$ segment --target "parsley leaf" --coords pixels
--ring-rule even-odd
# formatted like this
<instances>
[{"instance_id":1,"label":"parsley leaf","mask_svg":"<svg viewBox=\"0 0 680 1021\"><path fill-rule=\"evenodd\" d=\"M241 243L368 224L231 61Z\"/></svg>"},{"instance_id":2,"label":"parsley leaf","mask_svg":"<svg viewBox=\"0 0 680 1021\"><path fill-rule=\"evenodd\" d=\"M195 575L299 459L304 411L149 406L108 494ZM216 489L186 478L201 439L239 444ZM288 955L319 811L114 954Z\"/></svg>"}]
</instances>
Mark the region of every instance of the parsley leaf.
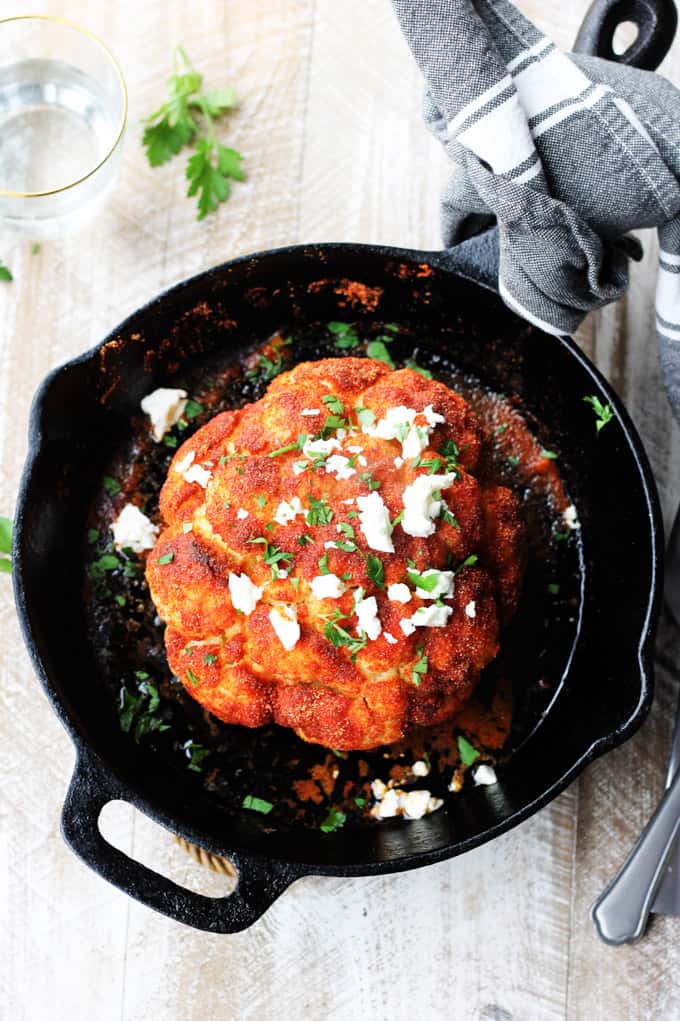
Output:
<instances>
[{"instance_id":1,"label":"parsley leaf","mask_svg":"<svg viewBox=\"0 0 680 1021\"><path fill-rule=\"evenodd\" d=\"M12 548L12 528L13 528L11 519L4 517L0 517L0 552L8 554L11 554Z\"/></svg>"},{"instance_id":2,"label":"parsley leaf","mask_svg":"<svg viewBox=\"0 0 680 1021\"><path fill-rule=\"evenodd\" d=\"M354 661L358 652L365 648L367 641L367 636L365 632L362 632L358 635L352 635L346 629L341 626L339 622L348 620L349 618L337 609L329 618L323 618L325 622L324 634L334 647L347 647L351 655L352 662Z\"/></svg>"},{"instance_id":3,"label":"parsley leaf","mask_svg":"<svg viewBox=\"0 0 680 1021\"><path fill-rule=\"evenodd\" d=\"M13 276L9 268L0 261L0 281L6 282L10 282L13 280Z\"/></svg>"},{"instance_id":4,"label":"parsley leaf","mask_svg":"<svg viewBox=\"0 0 680 1021\"><path fill-rule=\"evenodd\" d=\"M366 353L368 357L385 363L389 368L394 369L395 364L383 340L374 340L368 343Z\"/></svg>"},{"instance_id":5,"label":"parsley leaf","mask_svg":"<svg viewBox=\"0 0 680 1021\"><path fill-rule=\"evenodd\" d=\"M354 410L360 425L370 427L374 425L376 421L375 413L370 409L363 407L355 407Z\"/></svg>"},{"instance_id":6,"label":"parsley leaf","mask_svg":"<svg viewBox=\"0 0 680 1021\"><path fill-rule=\"evenodd\" d=\"M439 572L425 576L409 569L407 576L411 583L418 588L427 592L432 592L437 587L441 580L441 576Z\"/></svg>"},{"instance_id":7,"label":"parsley leaf","mask_svg":"<svg viewBox=\"0 0 680 1021\"><path fill-rule=\"evenodd\" d=\"M614 416L612 407L609 403L604 406L597 396L593 395L583 396L583 401L589 404L595 413L596 417L596 431L598 435L602 428L612 420Z\"/></svg>"},{"instance_id":8,"label":"parsley leaf","mask_svg":"<svg viewBox=\"0 0 680 1021\"><path fill-rule=\"evenodd\" d=\"M187 145L194 145L195 151L186 165L186 176L189 182L188 196L198 195L198 220L202 219L229 197L231 180L243 180L242 157L238 152L221 144L216 140L214 121L235 106L235 92L227 88L200 93L204 78L193 68L183 48L178 47L175 53L175 72L167 82L167 101L146 120L142 140L150 166L155 167L167 162Z\"/></svg>"},{"instance_id":9,"label":"parsley leaf","mask_svg":"<svg viewBox=\"0 0 680 1021\"><path fill-rule=\"evenodd\" d=\"M384 565L380 559L376 555L369 554L367 560L367 574L370 580L379 588L384 589L385 585Z\"/></svg>"},{"instance_id":10,"label":"parsley leaf","mask_svg":"<svg viewBox=\"0 0 680 1021\"><path fill-rule=\"evenodd\" d=\"M353 349L359 346L360 341L358 336L351 324L335 321L327 323L327 328L330 333L334 335L335 339L334 343L336 348L340 350L345 349Z\"/></svg>"},{"instance_id":11,"label":"parsley leaf","mask_svg":"<svg viewBox=\"0 0 680 1021\"><path fill-rule=\"evenodd\" d=\"M267 800L251 795L247 795L243 798L242 807L251 811L258 812L265 815L269 814L273 809L273 804Z\"/></svg>"},{"instance_id":12,"label":"parsley leaf","mask_svg":"<svg viewBox=\"0 0 680 1021\"><path fill-rule=\"evenodd\" d=\"M203 413L205 407L201 403L193 399L189 399L186 403L184 411L184 414L187 419L191 420Z\"/></svg>"},{"instance_id":13,"label":"parsley leaf","mask_svg":"<svg viewBox=\"0 0 680 1021\"><path fill-rule=\"evenodd\" d=\"M157 563L160 565L166 565L170 563L174 560L174 552L170 551L157 559Z\"/></svg>"},{"instance_id":14,"label":"parsley leaf","mask_svg":"<svg viewBox=\"0 0 680 1021\"><path fill-rule=\"evenodd\" d=\"M431 371L417 364L417 362L412 358L408 358L405 363L405 367L415 371L427 379L432 379L433 375Z\"/></svg>"},{"instance_id":15,"label":"parsley leaf","mask_svg":"<svg viewBox=\"0 0 680 1021\"><path fill-rule=\"evenodd\" d=\"M330 523L333 516L333 512L324 496L316 500L310 493L308 499L310 510L307 517L307 523L310 525L325 525Z\"/></svg>"},{"instance_id":16,"label":"parsley leaf","mask_svg":"<svg viewBox=\"0 0 680 1021\"><path fill-rule=\"evenodd\" d=\"M327 815L320 825L320 830L325 833L331 833L345 825L346 819L345 813L335 807L331 807Z\"/></svg>"},{"instance_id":17,"label":"parsley leaf","mask_svg":"<svg viewBox=\"0 0 680 1021\"><path fill-rule=\"evenodd\" d=\"M322 398L323 403L325 404L332 415L342 416L344 413L344 404L335 394L325 394Z\"/></svg>"},{"instance_id":18,"label":"parsley leaf","mask_svg":"<svg viewBox=\"0 0 680 1021\"><path fill-rule=\"evenodd\" d=\"M421 645L417 650L418 659L414 664L412 668L411 679L412 683L416 686L420 686L423 676L427 674L428 666L428 656L423 652L423 648Z\"/></svg>"},{"instance_id":19,"label":"parsley leaf","mask_svg":"<svg viewBox=\"0 0 680 1021\"><path fill-rule=\"evenodd\" d=\"M103 487L109 494L114 496L120 493L121 488L118 481L110 476L106 475L103 478Z\"/></svg>"},{"instance_id":20,"label":"parsley leaf","mask_svg":"<svg viewBox=\"0 0 680 1021\"><path fill-rule=\"evenodd\" d=\"M187 758L189 758L188 769L195 772L201 772L200 763L210 754L210 750L190 739L183 746Z\"/></svg>"},{"instance_id":21,"label":"parsley leaf","mask_svg":"<svg viewBox=\"0 0 680 1021\"><path fill-rule=\"evenodd\" d=\"M480 754L478 750L465 738L461 735L458 735L457 740L459 753L462 763L467 766L472 765L479 758Z\"/></svg>"}]
</instances>

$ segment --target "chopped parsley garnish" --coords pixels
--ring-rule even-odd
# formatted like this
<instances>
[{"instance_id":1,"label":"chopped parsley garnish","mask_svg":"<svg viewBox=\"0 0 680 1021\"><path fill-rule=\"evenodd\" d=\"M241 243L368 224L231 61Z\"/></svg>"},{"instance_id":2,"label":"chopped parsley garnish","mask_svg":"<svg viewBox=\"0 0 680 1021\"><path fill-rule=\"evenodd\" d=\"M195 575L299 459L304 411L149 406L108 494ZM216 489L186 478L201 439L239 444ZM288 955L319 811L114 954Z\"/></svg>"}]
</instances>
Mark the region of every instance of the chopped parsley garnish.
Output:
<instances>
[{"instance_id":1,"label":"chopped parsley garnish","mask_svg":"<svg viewBox=\"0 0 680 1021\"><path fill-rule=\"evenodd\" d=\"M583 401L589 404L595 413L596 417L596 430L598 434L604 426L610 422L614 418L613 410L610 404L603 404L596 395L583 396Z\"/></svg>"},{"instance_id":2,"label":"chopped parsley garnish","mask_svg":"<svg viewBox=\"0 0 680 1021\"><path fill-rule=\"evenodd\" d=\"M385 586L385 581L384 566L380 558L370 553L367 558L367 574L370 580L377 586L383 590Z\"/></svg>"},{"instance_id":3,"label":"chopped parsley garnish","mask_svg":"<svg viewBox=\"0 0 680 1021\"><path fill-rule=\"evenodd\" d=\"M313 543L313 538L309 535L303 532L298 538L298 544L302 546Z\"/></svg>"},{"instance_id":4,"label":"chopped parsley garnish","mask_svg":"<svg viewBox=\"0 0 680 1021\"><path fill-rule=\"evenodd\" d=\"M359 338L355 330L351 324L345 323L338 321L332 321L327 324L328 331L333 334L335 347L340 350L347 349L353 349L359 346Z\"/></svg>"},{"instance_id":5,"label":"chopped parsley garnish","mask_svg":"<svg viewBox=\"0 0 680 1021\"><path fill-rule=\"evenodd\" d=\"M354 802L357 807L362 808L365 806L366 802L366 798L362 797L355 797Z\"/></svg>"},{"instance_id":6,"label":"chopped parsley garnish","mask_svg":"<svg viewBox=\"0 0 680 1021\"><path fill-rule=\"evenodd\" d=\"M216 662L218 657L214 654L206 653L204 656L204 664L208 666L212 665Z\"/></svg>"},{"instance_id":7,"label":"chopped parsley garnish","mask_svg":"<svg viewBox=\"0 0 680 1021\"><path fill-rule=\"evenodd\" d=\"M242 807L248 810L258 812L263 815L267 815L273 810L274 804L264 799L251 795L247 795L243 798Z\"/></svg>"},{"instance_id":8,"label":"chopped parsley garnish","mask_svg":"<svg viewBox=\"0 0 680 1021\"><path fill-rule=\"evenodd\" d=\"M162 723L162 719L155 715L160 705L160 699L158 689L148 682L148 673L139 670L135 675L138 681L138 694L134 694L125 687L121 687L118 710L121 730L125 733L130 733L137 744L141 739L147 733L167 731L170 725Z\"/></svg>"},{"instance_id":9,"label":"chopped parsley garnish","mask_svg":"<svg viewBox=\"0 0 680 1021\"><path fill-rule=\"evenodd\" d=\"M127 601L126 600L125 596L119 594L115 594L114 598L117 604L121 607L125 607Z\"/></svg>"},{"instance_id":10,"label":"chopped parsley garnish","mask_svg":"<svg viewBox=\"0 0 680 1021\"><path fill-rule=\"evenodd\" d=\"M447 439L443 443L439 452L445 459L447 468L449 472L454 471L459 467L459 463L460 451L456 443L451 439Z\"/></svg>"},{"instance_id":11,"label":"chopped parsley garnish","mask_svg":"<svg viewBox=\"0 0 680 1021\"><path fill-rule=\"evenodd\" d=\"M560 586L556 583L550 583L547 588L549 593L553 595L558 595L560 591Z\"/></svg>"},{"instance_id":12,"label":"chopped parsley garnish","mask_svg":"<svg viewBox=\"0 0 680 1021\"><path fill-rule=\"evenodd\" d=\"M13 276L9 268L0 261L0 281L6 282L10 282L13 280Z\"/></svg>"},{"instance_id":13,"label":"chopped parsley garnish","mask_svg":"<svg viewBox=\"0 0 680 1021\"><path fill-rule=\"evenodd\" d=\"M395 364L385 344L384 340L372 340L367 346L366 353L369 358L380 361L387 365L391 369L395 369Z\"/></svg>"},{"instance_id":14,"label":"chopped parsley garnish","mask_svg":"<svg viewBox=\"0 0 680 1021\"><path fill-rule=\"evenodd\" d=\"M331 573L329 567L329 562L328 564L329 556L327 551L318 561L318 567L321 574L324 575Z\"/></svg>"},{"instance_id":15,"label":"chopped parsley garnish","mask_svg":"<svg viewBox=\"0 0 680 1021\"><path fill-rule=\"evenodd\" d=\"M166 101L144 121L145 126L142 141L149 163L153 167L166 163L185 146L191 146L195 151L187 161L185 175L189 183L187 197L198 195L198 210L197 219L201 220L227 199L230 193L230 180L244 180L240 153L218 142L214 122L235 106L235 92L230 88L202 91L203 76L195 70L182 47L177 46L174 58L175 72L168 80Z\"/></svg>"},{"instance_id":16,"label":"chopped parsley garnish","mask_svg":"<svg viewBox=\"0 0 680 1021\"><path fill-rule=\"evenodd\" d=\"M256 366L246 372L246 379L255 379L259 374L264 382L269 382L284 370L285 366L284 358L279 348L291 345L293 338L289 337L276 344L271 345L273 352L271 357L264 354L260 355Z\"/></svg>"},{"instance_id":17,"label":"chopped parsley garnish","mask_svg":"<svg viewBox=\"0 0 680 1021\"><path fill-rule=\"evenodd\" d=\"M308 434L299 433L296 441L268 453L268 457L273 458L292 451L301 450L304 446L308 439Z\"/></svg>"},{"instance_id":18,"label":"chopped parsley garnish","mask_svg":"<svg viewBox=\"0 0 680 1021\"><path fill-rule=\"evenodd\" d=\"M372 427L376 421L375 413L370 409L363 407L355 407L354 410L359 424L363 426Z\"/></svg>"},{"instance_id":19,"label":"chopped parsley garnish","mask_svg":"<svg viewBox=\"0 0 680 1021\"><path fill-rule=\"evenodd\" d=\"M90 528L87 532L87 539L88 543L96 543L99 539L100 533L98 529L94 528ZM0 522L7 521L9 519L0 519ZM10 552L7 550L3 550L3 552ZM0 549L2 549L1 545Z\"/></svg>"},{"instance_id":20,"label":"chopped parsley garnish","mask_svg":"<svg viewBox=\"0 0 680 1021\"><path fill-rule=\"evenodd\" d=\"M293 564L294 560L293 554L285 551L268 542L267 538L261 537L257 537L247 541L252 544L263 544L264 547L262 555L265 564L271 567L272 579L279 578L280 570L279 564L283 564L286 568L290 568Z\"/></svg>"},{"instance_id":21,"label":"chopped parsley garnish","mask_svg":"<svg viewBox=\"0 0 680 1021\"><path fill-rule=\"evenodd\" d=\"M462 735L458 735L457 740L458 749L461 760L464 765L469 766L473 764L479 758L480 754L478 750L464 737Z\"/></svg>"},{"instance_id":22,"label":"chopped parsley garnish","mask_svg":"<svg viewBox=\"0 0 680 1021\"><path fill-rule=\"evenodd\" d=\"M509 455L508 460L511 465L516 466L520 463L520 457L515 455Z\"/></svg>"},{"instance_id":23,"label":"chopped parsley garnish","mask_svg":"<svg viewBox=\"0 0 680 1021\"><path fill-rule=\"evenodd\" d=\"M467 567L472 566L477 563L479 557L475 554L471 554L458 566L454 572L455 576Z\"/></svg>"},{"instance_id":24,"label":"chopped parsley garnish","mask_svg":"<svg viewBox=\"0 0 680 1021\"><path fill-rule=\"evenodd\" d=\"M340 621L345 621L350 618L337 609L329 618L322 618L326 621L324 631L325 636L336 648L341 647L347 647L351 655L352 662L354 661L358 652L365 648L367 641L367 636L365 632L362 632L358 635L352 635L344 628L340 626Z\"/></svg>"},{"instance_id":25,"label":"chopped parsley garnish","mask_svg":"<svg viewBox=\"0 0 680 1021\"><path fill-rule=\"evenodd\" d=\"M262 508L266 505L267 501L267 497L263 495L259 495L254 499L259 507Z\"/></svg>"},{"instance_id":26,"label":"chopped parsley garnish","mask_svg":"<svg viewBox=\"0 0 680 1021\"><path fill-rule=\"evenodd\" d=\"M367 484L370 491L378 490L381 486L381 482L374 479L373 478L370 472L367 471L360 474L359 479Z\"/></svg>"},{"instance_id":27,"label":"chopped parsley garnish","mask_svg":"<svg viewBox=\"0 0 680 1021\"><path fill-rule=\"evenodd\" d=\"M412 667L411 680L415 686L420 686L423 676L427 673L428 667L428 658L426 654L424 654L422 645L417 650L418 659Z\"/></svg>"},{"instance_id":28,"label":"chopped parsley garnish","mask_svg":"<svg viewBox=\"0 0 680 1021\"><path fill-rule=\"evenodd\" d=\"M408 570L407 573L408 580L415 586L427 592L432 592L439 585L441 578L440 571L427 576L418 573L412 570Z\"/></svg>"},{"instance_id":29,"label":"chopped parsley garnish","mask_svg":"<svg viewBox=\"0 0 680 1021\"><path fill-rule=\"evenodd\" d=\"M157 563L160 565L166 565L170 563L174 560L174 552L170 551L157 559Z\"/></svg>"},{"instance_id":30,"label":"chopped parsley garnish","mask_svg":"<svg viewBox=\"0 0 680 1021\"><path fill-rule=\"evenodd\" d=\"M495 427L494 431L496 435L500 435L505 432L507 428L507 424L503 423L502 423Z\"/></svg>"},{"instance_id":31,"label":"chopped parsley garnish","mask_svg":"<svg viewBox=\"0 0 680 1021\"><path fill-rule=\"evenodd\" d=\"M553 460L557 459L558 455L554 452L543 448L540 452L541 457L549 460Z\"/></svg>"},{"instance_id":32,"label":"chopped parsley garnish","mask_svg":"<svg viewBox=\"0 0 680 1021\"><path fill-rule=\"evenodd\" d=\"M556 541L566 541L569 537L569 532L565 531L557 531L553 533Z\"/></svg>"},{"instance_id":33,"label":"chopped parsley garnish","mask_svg":"<svg viewBox=\"0 0 680 1021\"><path fill-rule=\"evenodd\" d=\"M121 492L121 487L118 481L111 476L105 475L103 478L103 488L111 495L116 495Z\"/></svg>"},{"instance_id":34,"label":"chopped parsley garnish","mask_svg":"<svg viewBox=\"0 0 680 1021\"><path fill-rule=\"evenodd\" d=\"M343 416L344 412L344 405L342 401L333 394L327 394L322 397L323 402L327 407L329 412L333 415Z\"/></svg>"},{"instance_id":35,"label":"chopped parsley garnish","mask_svg":"<svg viewBox=\"0 0 680 1021\"><path fill-rule=\"evenodd\" d=\"M331 833L344 826L346 819L345 813L335 807L331 807L328 813L323 821L320 825L320 830L325 833Z\"/></svg>"},{"instance_id":36,"label":"chopped parsley garnish","mask_svg":"<svg viewBox=\"0 0 680 1021\"><path fill-rule=\"evenodd\" d=\"M163 438L163 442L168 448L175 449L178 445L178 438L169 433L163 437Z\"/></svg>"},{"instance_id":37,"label":"chopped parsley garnish","mask_svg":"<svg viewBox=\"0 0 680 1021\"><path fill-rule=\"evenodd\" d=\"M186 673L188 679L193 687L197 686L199 682L197 677L191 669L187 668Z\"/></svg>"},{"instance_id":38,"label":"chopped parsley garnish","mask_svg":"<svg viewBox=\"0 0 680 1021\"><path fill-rule=\"evenodd\" d=\"M192 420L204 412L204 405L193 399L188 399L184 410L184 414L187 419Z\"/></svg>"},{"instance_id":39,"label":"chopped parsley garnish","mask_svg":"<svg viewBox=\"0 0 680 1021\"><path fill-rule=\"evenodd\" d=\"M307 518L308 525L325 525L330 523L333 517L333 512L327 500L323 497L316 499L309 493L308 498L310 509Z\"/></svg>"},{"instance_id":40,"label":"chopped parsley garnish","mask_svg":"<svg viewBox=\"0 0 680 1021\"><path fill-rule=\"evenodd\" d=\"M201 772L200 763L210 754L210 750L192 740L188 740L183 746L185 753L189 759L188 769L195 772Z\"/></svg>"},{"instance_id":41,"label":"chopped parsley garnish","mask_svg":"<svg viewBox=\"0 0 680 1021\"><path fill-rule=\"evenodd\" d=\"M432 379L433 375L431 371L419 365L413 358L408 358L405 363L405 367L415 371L427 379Z\"/></svg>"},{"instance_id":42,"label":"chopped parsley garnish","mask_svg":"<svg viewBox=\"0 0 680 1021\"><path fill-rule=\"evenodd\" d=\"M405 510L401 510L390 523L393 530L403 519L405 514Z\"/></svg>"},{"instance_id":43,"label":"chopped parsley garnish","mask_svg":"<svg viewBox=\"0 0 680 1021\"><path fill-rule=\"evenodd\" d=\"M454 515L449 509L444 502L441 502L440 516L444 522L461 531L461 527Z\"/></svg>"},{"instance_id":44,"label":"chopped parsley garnish","mask_svg":"<svg viewBox=\"0 0 680 1021\"><path fill-rule=\"evenodd\" d=\"M113 554L109 554L105 553L91 564L88 569L88 576L94 580L101 580L106 572L117 570L122 566L121 562L117 556Z\"/></svg>"}]
</instances>

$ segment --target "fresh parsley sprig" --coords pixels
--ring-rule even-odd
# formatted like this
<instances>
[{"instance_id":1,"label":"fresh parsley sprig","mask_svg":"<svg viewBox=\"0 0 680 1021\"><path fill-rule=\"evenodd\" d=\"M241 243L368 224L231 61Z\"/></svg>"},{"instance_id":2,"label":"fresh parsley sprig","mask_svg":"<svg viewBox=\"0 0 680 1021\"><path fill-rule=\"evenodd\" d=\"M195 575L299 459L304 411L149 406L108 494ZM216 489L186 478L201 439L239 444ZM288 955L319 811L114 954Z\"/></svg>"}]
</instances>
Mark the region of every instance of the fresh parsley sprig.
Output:
<instances>
[{"instance_id":1,"label":"fresh parsley sprig","mask_svg":"<svg viewBox=\"0 0 680 1021\"><path fill-rule=\"evenodd\" d=\"M612 406L608 403L604 406L597 396L593 395L583 396L583 401L589 404L595 413L596 417L596 430L599 435L602 428L612 420L614 416Z\"/></svg>"},{"instance_id":2,"label":"fresh parsley sprig","mask_svg":"<svg viewBox=\"0 0 680 1021\"><path fill-rule=\"evenodd\" d=\"M0 572L7 573L11 573L12 567L11 557L12 547L12 523L11 519L4 517L0 517L0 555Z\"/></svg>"},{"instance_id":3,"label":"fresh parsley sprig","mask_svg":"<svg viewBox=\"0 0 680 1021\"><path fill-rule=\"evenodd\" d=\"M187 197L198 196L198 211L197 220L201 220L230 196L230 180L243 181L242 154L218 142L215 131L215 122L235 106L235 91L230 88L202 92L203 76L195 70L182 46L177 46L174 57L175 69L167 83L168 93L167 100L143 122L145 126L142 139L150 165L156 167L167 162L185 146L194 146L195 152L188 160L185 173L189 184Z\"/></svg>"},{"instance_id":4,"label":"fresh parsley sprig","mask_svg":"<svg viewBox=\"0 0 680 1021\"><path fill-rule=\"evenodd\" d=\"M10 282L13 280L13 276L9 268L0 260L0 281L6 282Z\"/></svg>"}]
</instances>

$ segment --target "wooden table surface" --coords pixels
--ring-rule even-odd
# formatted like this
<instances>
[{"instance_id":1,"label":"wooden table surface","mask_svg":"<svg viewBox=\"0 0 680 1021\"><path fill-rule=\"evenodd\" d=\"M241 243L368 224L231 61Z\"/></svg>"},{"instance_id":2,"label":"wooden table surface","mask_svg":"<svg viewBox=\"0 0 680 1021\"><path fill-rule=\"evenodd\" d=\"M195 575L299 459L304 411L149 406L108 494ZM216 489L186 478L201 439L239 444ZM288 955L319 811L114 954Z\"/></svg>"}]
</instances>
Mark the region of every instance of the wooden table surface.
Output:
<instances>
[{"instance_id":1,"label":"wooden table surface","mask_svg":"<svg viewBox=\"0 0 680 1021\"><path fill-rule=\"evenodd\" d=\"M623 858L661 793L676 685L666 670L659 669L655 708L636 738L598 762L547 808L512 832L458 859L397 876L348 879L310 878L296 883L250 931L230 937L194 932L145 909L94 875L68 851L59 834L59 813L74 760L72 747L38 686L19 634L8 579L0 584L0 1018L15 1021L194 1019L439 1019L478 1021L669 1019L680 1017L680 918L658 917L640 945L613 950L598 941L587 913L591 903ZM27 419L32 392L51 367L91 346L133 310L170 284L228 258L271 246L322 239L438 247L438 192L448 168L443 156L420 122L420 79L386 0L221 0L94 3L83 0L43 0L40 9L70 17L100 34L120 57L130 90L130 118L121 179L110 203L96 222L75 239L43 244L38 255L12 236L0 235L0 256L14 271L14 284L0 284L0 513L11 514L26 447ZM193 204L184 197L183 161L151 171L140 147L139 119L158 105L177 42L181 42L212 86L236 85L242 105L225 127L226 138L246 156L248 180L215 215L197 224ZM653 326L656 239L645 233L646 260L633 269L629 298L588 319L578 338L626 401L651 455L667 523L680 494L679 437L660 386ZM107 836L130 855L203 892L221 893L226 884L193 864L167 833L121 802L107 807L101 824ZM589 0L520 4L563 48L569 48ZM680 85L679 43L661 69ZM2 14L33 12L34 0L15 0ZM673 655L673 636L665 634L664 647Z\"/></svg>"}]
</instances>

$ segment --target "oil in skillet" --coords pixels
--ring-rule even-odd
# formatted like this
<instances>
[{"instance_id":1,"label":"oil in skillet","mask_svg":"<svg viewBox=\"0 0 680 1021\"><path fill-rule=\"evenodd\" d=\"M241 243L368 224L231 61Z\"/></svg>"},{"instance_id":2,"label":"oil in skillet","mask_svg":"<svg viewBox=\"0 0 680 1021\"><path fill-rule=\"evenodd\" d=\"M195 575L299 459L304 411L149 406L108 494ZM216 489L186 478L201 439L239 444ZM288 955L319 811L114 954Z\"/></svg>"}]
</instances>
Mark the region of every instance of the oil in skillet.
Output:
<instances>
[{"instance_id":1,"label":"oil in skillet","mask_svg":"<svg viewBox=\"0 0 680 1021\"><path fill-rule=\"evenodd\" d=\"M207 358L175 383L193 395L192 417L176 426L161 444L153 443L141 415L130 443L109 468L109 476L122 486L120 493L105 490L93 512L92 524L99 534L90 544L89 566L113 556L109 527L120 506L130 498L156 521L158 495L176 447L215 414L260 398L273 376L302 360L368 354L398 367L406 365L442 380L473 403L492 440L484 470L486 478L511 486L522 495L530 536L530 562L520 609L504 639L502 655L488 670L461 722L467 739L481 754L479 761L502 759L513 717L507 683L515 679L513 746L530 730L559 680L574 634L578 576L577 535L560 536L560 514L567 502L556 459L540 457L542 448L510 400L486 391L476 380L463 376L411 332L382 322L368 327L340 322L314 325L294 334L284 329L256 346L239 365ZM376 777L397 782L409 779L408 768L413 762L425 762L430 774L418 783L440 796L463 783L456 722L421 734L393 748L357 753L334 753L300 741L292 732L275 726L253 730L225 725L203 711L168 670L163 643L163 627L151 602L140 561L130 552L117 555L120 566L88 579L86 589L95 655L124 729L187 789L187 798L204 789L213 809L238 810L249 795L267 807L262 824L320 826L332 805L338 807L354 821L364 821L371 801L370 781ZM526 678L526 662L537 662L536 677Z\"/></svg>"}]
</instances>

